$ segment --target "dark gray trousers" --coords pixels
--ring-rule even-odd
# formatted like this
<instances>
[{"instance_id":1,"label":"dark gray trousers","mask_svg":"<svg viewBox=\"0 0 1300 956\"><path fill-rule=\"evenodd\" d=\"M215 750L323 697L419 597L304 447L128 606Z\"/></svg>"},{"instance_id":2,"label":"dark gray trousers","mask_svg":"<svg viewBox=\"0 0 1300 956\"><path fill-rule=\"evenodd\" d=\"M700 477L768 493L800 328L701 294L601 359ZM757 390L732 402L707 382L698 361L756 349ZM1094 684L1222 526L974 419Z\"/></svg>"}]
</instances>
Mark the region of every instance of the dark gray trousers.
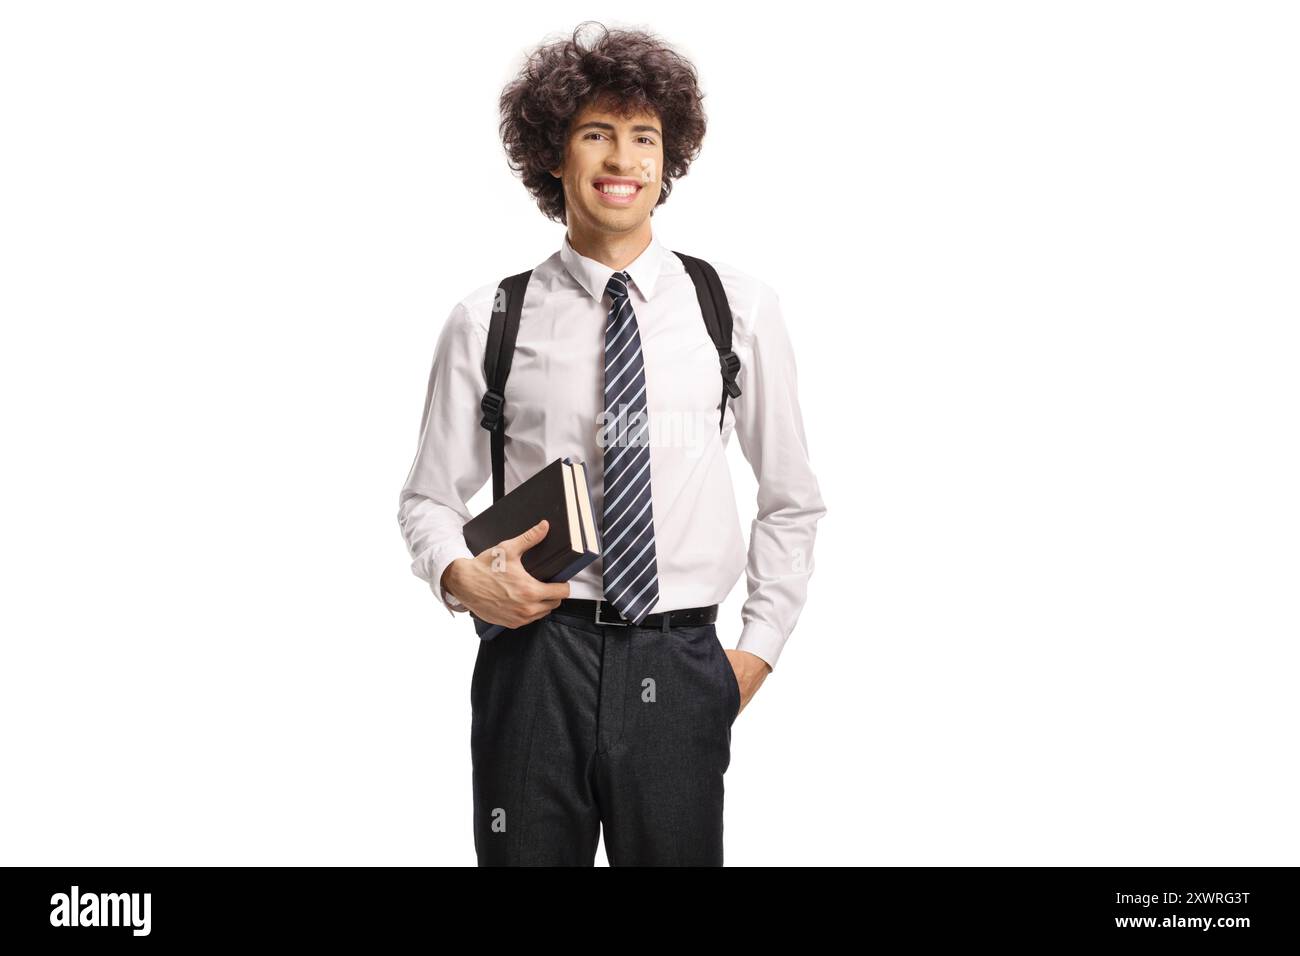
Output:
<instances>
[{"instance_id":1,"label":"dark gray trousers","mask_svg":"<svg viewBox=\"0 0 1300 956\"><path fill-rule=\"evenodd\" d=\"M713 625L665 628L606 625L554 613L522 628L506 631L480 644L471 682L474 838L479 865L593 865L602 823L610 865L721 866L723 862L723 777L730 760L731 727L740 708L740 689Z\"/></svg>"}]
</instances>

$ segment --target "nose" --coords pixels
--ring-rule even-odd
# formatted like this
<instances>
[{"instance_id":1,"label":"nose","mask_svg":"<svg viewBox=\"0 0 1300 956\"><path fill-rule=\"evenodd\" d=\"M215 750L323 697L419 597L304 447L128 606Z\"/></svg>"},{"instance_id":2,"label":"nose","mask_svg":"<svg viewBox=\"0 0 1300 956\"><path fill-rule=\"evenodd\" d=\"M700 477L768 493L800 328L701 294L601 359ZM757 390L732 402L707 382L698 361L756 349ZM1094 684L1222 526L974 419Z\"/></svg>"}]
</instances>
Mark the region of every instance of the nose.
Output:
<instances>
[{"instance_id":1,"label":"nose","mask_svg":"<svg viewBox=\"0 0 1300 956\"><path fill-rule=\"evenodd\" d=\"M639 171L632 143L626 139L620 137L612 143L606 158L606 165L610 170L612 175L633 176Z\"/></svg>"}]
</instances>

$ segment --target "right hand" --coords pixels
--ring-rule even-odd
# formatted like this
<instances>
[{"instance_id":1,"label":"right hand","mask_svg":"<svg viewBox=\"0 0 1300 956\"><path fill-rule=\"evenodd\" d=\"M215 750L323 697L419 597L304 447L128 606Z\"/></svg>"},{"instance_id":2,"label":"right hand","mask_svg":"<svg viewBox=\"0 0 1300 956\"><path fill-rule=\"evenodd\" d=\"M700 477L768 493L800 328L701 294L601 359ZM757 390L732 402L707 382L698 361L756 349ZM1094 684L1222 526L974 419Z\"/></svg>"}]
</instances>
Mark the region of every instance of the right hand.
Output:
<instances>
[{"instance_id":1,"label":"right hand","mask_svg":"<svg viewBox=\"0 0 1300 956\"><path fill-rule=\"evenodd\" d=\"M548 583L536 579L525 570L521 561L522 554L543 540L548 532L548 522L544 519L525 532L484 551L472 559L460 558L448 565L442 576L441 586L480 619L512 629L521 627L550 613L569 592L569 582Z\"/></svg>"}]
</instances>

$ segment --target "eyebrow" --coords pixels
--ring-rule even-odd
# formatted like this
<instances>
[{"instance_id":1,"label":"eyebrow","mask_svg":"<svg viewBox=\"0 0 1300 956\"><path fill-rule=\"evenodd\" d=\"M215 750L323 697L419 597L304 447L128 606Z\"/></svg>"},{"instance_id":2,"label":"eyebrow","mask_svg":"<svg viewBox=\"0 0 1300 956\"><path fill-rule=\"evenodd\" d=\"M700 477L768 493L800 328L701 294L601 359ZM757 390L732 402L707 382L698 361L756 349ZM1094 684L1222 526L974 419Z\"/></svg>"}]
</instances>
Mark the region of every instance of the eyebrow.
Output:
<instances>
[{"instance_id":1,"label":"eyebrow","mask_svg":"<svg viewBox=\"0 0 1300 956\"><path fill-rule=\"evenodd\" d=\"M610 123L595 121L588 121L575 129L574 132L578 132L590 128L597 128L611 132L615 132L615 127ZM650 132L662 137L662 133L655 127L650 125L636 125L630 128L633 133L642 132Z\"/></svg>"}]
</instances>

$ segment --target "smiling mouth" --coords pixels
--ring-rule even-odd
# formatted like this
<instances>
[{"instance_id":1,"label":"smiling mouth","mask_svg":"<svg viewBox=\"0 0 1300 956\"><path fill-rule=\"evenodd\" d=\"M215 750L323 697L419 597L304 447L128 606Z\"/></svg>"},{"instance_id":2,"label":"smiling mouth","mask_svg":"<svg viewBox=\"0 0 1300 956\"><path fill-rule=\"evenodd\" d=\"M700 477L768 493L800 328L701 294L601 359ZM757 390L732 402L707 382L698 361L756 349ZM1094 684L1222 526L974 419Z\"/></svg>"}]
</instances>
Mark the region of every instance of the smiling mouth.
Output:
<instances>
[{"instance_id":1,"label":"smiling mouth","mask_svg":"<svg viewBox=\"0 0 1300 956\"><path fill-rule=\"evenodd\" d=\"M627 205L634 201L642 187L634 184L594 183L593 187L607 202L623 205Z\"/></svg>"}]
</instances>

